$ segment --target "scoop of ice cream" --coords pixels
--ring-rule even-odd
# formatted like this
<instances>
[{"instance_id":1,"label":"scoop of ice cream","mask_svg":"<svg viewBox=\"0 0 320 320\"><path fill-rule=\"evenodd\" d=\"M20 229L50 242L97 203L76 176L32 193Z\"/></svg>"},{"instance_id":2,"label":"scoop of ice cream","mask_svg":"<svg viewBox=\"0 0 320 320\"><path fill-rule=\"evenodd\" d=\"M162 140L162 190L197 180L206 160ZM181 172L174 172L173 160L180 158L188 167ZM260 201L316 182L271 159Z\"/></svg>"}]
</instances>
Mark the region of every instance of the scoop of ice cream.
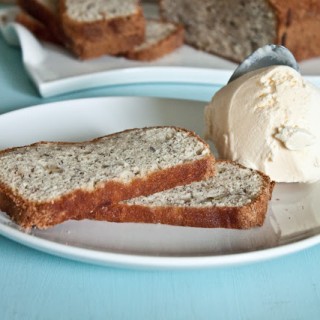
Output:
<instances>
[{"instance_id":1,"label":"scoop of ice cream","mask_svg":"<svg viewBox=\"0 0 320 320\"><path fill-rule=\"evenodd\" d=\"M221 158L237 161L245 166L262 171L278 182L313 182L320 179L320 90L304 80L298 72L288 66L273 66L247 73L229 84L216 93L211 102L205 109L206 129L207 137L213 141Z\"/></svg>"}]
</instances>

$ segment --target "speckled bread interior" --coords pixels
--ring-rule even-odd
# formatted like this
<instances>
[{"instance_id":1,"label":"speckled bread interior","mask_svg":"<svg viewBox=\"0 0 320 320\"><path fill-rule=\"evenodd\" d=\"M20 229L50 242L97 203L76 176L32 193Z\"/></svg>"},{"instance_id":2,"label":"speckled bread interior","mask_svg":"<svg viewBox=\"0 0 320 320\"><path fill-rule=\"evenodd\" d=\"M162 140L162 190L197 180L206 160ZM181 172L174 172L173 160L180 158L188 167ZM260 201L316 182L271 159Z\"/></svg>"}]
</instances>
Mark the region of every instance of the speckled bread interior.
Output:
<instances>
[{"instance_id":1,"label":"speckled bread interior","mask_svg":"<svg viewBox=\"0 0 320 320\"><path fill-rule=\"evenodd\" d=\"M147 196L127 200L108 206L103 206L92 213L92 219L112 221L116 222L155 223L182 226L209 228L223 228L246 229L261 226L264 222L268 207L268 202L271 198L274 183L265 175L258 171L246 168L236 163L228 161L217 161L216 166L216 175L207 179L177 187Z\"/></svg>"},{"instance_id":2,"label":"speckled bread interior","mask_svg":"<svg viewBox=\"0 0 320 320\"><path fill-rule=\"evenodd\" d=\"M157 59L167 54L172 52L176 49L183 45L184 39L184 31L183 26L172 23L158 20L150 19L146 21L146 31L145 38L144 42L139 45L133 47L133 49L127 52L125 55L127 58L136 60L145 61L149 61Z\"/></svg>"},{"instance_id":3,"label":"speckled bread interior","mask_svg":"<svg viewBox=\"0 0 320 320\"><path fill-rule=\"evenodd\" d=\"M0 151L0 192L15 204L15 209L8 213L23 227L35 227L44 228L74 217L81 213L85 215L101 205L116 202L141 195L149 194L175 186L209 177L214 174L214 158L211 154L208 145L192 132L174 127L150 127L152 128L133 129L81 143L68 143L42 142L27 146ZM9 207L0 203L0 208Z\"/></svg>"},{"instance_id":4,"label":"speckled bread interior","mask_svg":"<svg viewBox=\"0 0 320 320\"><path fill-rule=\"evenodd\" d=\"M159 0L160 4L162 17L169 21L184 24L186 31L185 39L188 43L202 50L239 62L259 47L272 43L284 45L294 54L297 60L301 60L320 55L320 35L318 31L320 27L320 2L311 0L295 0L289 1L267 0L228 0L224 1L214 0Z\"/></svg>"},{"instance_id":5,"label":"speckled bread interior","mask_svg":"<svg viewBox=\"0 0 320 320\"><path fill-rule=\"evenodd\" d=\"M60 0L60 19L68 47L78 56L83 59L94 57L105 54L119 54L128 51L134 46L143 42L145 35L145 21L142 8L137 0L122 0L120 4L117 0L105 1L100 0L96 1L90 0L80 2L76 0Z\"/></svg>"}]
</instances>

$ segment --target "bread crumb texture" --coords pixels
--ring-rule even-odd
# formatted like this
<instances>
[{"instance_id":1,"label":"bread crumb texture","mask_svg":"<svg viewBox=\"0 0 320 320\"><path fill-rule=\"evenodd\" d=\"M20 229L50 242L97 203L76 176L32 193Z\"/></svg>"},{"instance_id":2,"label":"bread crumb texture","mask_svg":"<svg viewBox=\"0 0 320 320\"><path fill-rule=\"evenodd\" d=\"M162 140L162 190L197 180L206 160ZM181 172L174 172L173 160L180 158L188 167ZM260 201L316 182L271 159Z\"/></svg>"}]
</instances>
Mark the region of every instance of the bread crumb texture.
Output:
<instances>
[{"instance_id":1,"label":"bread crumb texture","mask_svg":"<svg viewBox=\"0 0 320 320\"><path fill-rule=\"evenodd\" d=\"M250 0L242 1L228 0L222 1L202 0L198 1L180 0L161 0L161 9L162 17L169 21L177 23L182 23L185 27L186 32L185 36L186 42L202 50L223 56L237 61L241 61L248 55L258 48L268 43L272 43L276 40L277 18L268 1L262 0Z\"/></svg>"},{"instance_id":2,"label":"bread crumb texture","mask_svg":"<svg viewBox=\"0 0 320 320\"><path fill-rule=\"evenodd\" d=\"M145 197L139 197L121 202L124 204L131 205L144 205L152 207L167 207L171 206L192 207L209 207L213 206L220 207L240 207L250 203L254 199L258 196L263 185L263 177L256 171L248 169L231 162L216 162L216 176L199 182L195 182L188 185L181 186Z\"/></svg>"},{"instance_id":3,"label":"bread crumb texture","mask_svg":"<svg viewBox=\"0 0 320 320\"><path fill-rule=\"evenodd\" d=\"M73 19L80 22L91 22L95 21L129 16L136 13L138 9L138 1L134 0L74 0L65 0L67 14Z\"/></svg>"},{"instance_id":4,"label":"bread crumb texture","mask_svg":"<svg viewBox=\"0 0 320 320\"><path fill-rule=\"evenodd\" d=\"M146 29L145 40L141 45L137 45L134 49L134 51L138 51L143 50L156 44L160 41L167 38L169 35L177 29L176 25L169 23L161 22L163 21L148 20L146 24Z\"/></svg>"},{"instance_id":5,"label":"bread crumb texture","mask_svg":"<svg viewBox=\"0 0 320 320\"><path fill-rule=\"evenodd\" d=\"M0 153L0 185L5 186L10 186L13 192L17 193L30 200L39 201L48 201L76 189L83 189L91 191L101 183L111 180L129 184L134 178L143 178L153 172L196 160L208 155L210 151L207 145L190 132L171 127L154 128L134 129L103 137L92 141L79 143L61 143L45 142L14 149Z\"/></svg>"}]
</instances>

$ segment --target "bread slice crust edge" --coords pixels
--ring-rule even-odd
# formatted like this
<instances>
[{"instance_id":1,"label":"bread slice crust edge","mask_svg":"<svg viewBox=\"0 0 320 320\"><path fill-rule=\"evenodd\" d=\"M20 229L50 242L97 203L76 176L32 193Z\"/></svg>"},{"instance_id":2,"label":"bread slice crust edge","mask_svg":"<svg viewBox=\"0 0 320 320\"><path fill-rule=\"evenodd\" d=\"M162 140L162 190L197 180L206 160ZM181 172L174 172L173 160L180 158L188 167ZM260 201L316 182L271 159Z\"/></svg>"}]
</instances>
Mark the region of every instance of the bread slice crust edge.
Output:
<instances>
[{"instance_id":1,"label":"bread slice crust edge","mask_svg":"<svg viewBox=\"0 0 320 320\"><path fill-rule=\"evenodd\" d=\"M183 45L184 41L184 29L182 25L177 25L176 29L170 34L165 38L159 41L144 49L140 50L131 50L124 55L130 59L144 61L151 61L160 58L169 53L173 51Z\"/></svg>"},{"instance_id":2,"label":"bread slice crust edge","mask_svg":"<svg viewBox=\"0 0 320 320\"><path fill-rule=\"evenodd\" d=\"M124 183L116 181L108 181L99 183L97 187L93 190L83 189L77 189L49 201L40 202L32 201L24 198L13 190L7 185L0 182L0 210L4 211L17 223L22 227L27 229L34 226L44 229L69 219L76 219L79 215L83 218L90 218L93 211L98 207L103 205L107 205L141 195L147 195L177 186L201 180L211 176L215 173L214 167L215 159L210 153L202 158L197 160L191 161L168 168L152 172L146 177L133 179L130 183ZM184 131L198 139L209 148L207 144L192 132L184 129L173 127L175 128ZM62 142L57 142L54 144L73 145L78 143ZM5 153L18 148L11 148L0 151L0 155ZM100 137L86 142L87 143L93 143L104 137ZM39 142L29 146L36 146L47 142ZM134 129L123 131L126 132ZM109 136L118 134L116 133Z\"/></svg>"},{"instance_id":3,"label":"bread slice crust edge","mask_svg":"<svg viewBox=\"0 0 320 320\"><path fill-rule=\"evenodd\" d=\"M217 228L240 229L247 229L262 226L265 219L268 207L268 203L271 198L272 193L275 183L267 176L261 172L255 170L262 178L262 186L259 194L252 202L240 207L218 207L214 206L203 208L205 207L168 206L164 207L141 205L129 205L121 203L113 204L109 206L103 206L94 212L92 212L92 219L97 220L104 220L112 222L150 223L157 224L164 224L178 226L183 226L203 228ZM244 168L242 165L236 164L238 166ZM231 161L224 161L226 162L235 163Z\"/></svg>"}]
</instances>

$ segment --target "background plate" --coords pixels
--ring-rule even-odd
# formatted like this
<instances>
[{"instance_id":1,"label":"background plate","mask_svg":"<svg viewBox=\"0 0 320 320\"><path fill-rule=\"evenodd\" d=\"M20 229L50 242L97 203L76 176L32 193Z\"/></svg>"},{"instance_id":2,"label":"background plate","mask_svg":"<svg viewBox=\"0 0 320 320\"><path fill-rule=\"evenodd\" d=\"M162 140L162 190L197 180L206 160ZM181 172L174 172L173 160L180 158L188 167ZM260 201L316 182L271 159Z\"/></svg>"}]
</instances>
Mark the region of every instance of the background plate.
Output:
<instances>
[{"instance_id":1,"label":"background plate","mask_svg":"<svg viewBox=\"0 0 320 320\"><path fill-rule=\"evenodd\" d=\"M73 259L105 265L133 267L158 268L184 268L232 265L262 260L293 252L320 243L320 217L318 208L320 207L320 184L277 184L275 190L266 221L263 227L250 230L205 229L159 225L100 222L84 220L79 222L69 221L45 231L33 230L29 233L19 230L18 226L11 222L4 213L0 213L0 233L5 236L21 243L46 252ZM0 137L0 149L32 143L41 140L80 141L130 128L158 125L174 125L184 127L195 131L199 134L203 135L203 102L150 98L111 97L66 101L27 108L5 114L0 116L0 125L2 133Z\"/></svg>"},{"instance_id":2,"label":"background plate","mask_svg":"<svg viewBox=\"0 0 320 320\"><path fill-rule=\"evenodd\" d=\"M40 93L43 97L47 97L78 90L111 85L142 83L183 83L223 85L227 83L237 64L205 52L198 50L186 45L160 59L149 63L130 60L120 57L105 56L95 59L83 61L78 60L64 48L47 43L40 43L29 31L19 24L11 23L14 19L16 12L15 8L0 10L0 30L8 43L21 46L24 67ZM299 66L304 77L320 87L320 58L303 61ZM148 16L158 16L154 5L147 5L145 11Z\"/></svg>"}]
</instances>

